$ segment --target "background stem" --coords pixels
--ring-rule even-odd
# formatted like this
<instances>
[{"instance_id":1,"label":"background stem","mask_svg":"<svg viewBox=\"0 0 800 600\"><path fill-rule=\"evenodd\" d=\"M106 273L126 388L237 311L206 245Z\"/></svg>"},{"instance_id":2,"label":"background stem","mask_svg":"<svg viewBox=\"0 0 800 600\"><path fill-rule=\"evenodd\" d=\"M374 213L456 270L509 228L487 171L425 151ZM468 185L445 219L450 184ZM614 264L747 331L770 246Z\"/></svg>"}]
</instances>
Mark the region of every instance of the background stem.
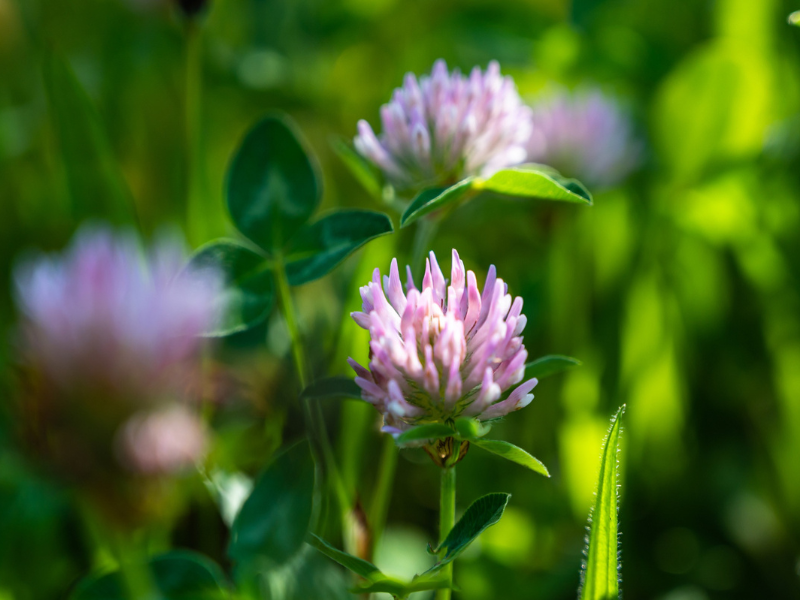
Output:
<instances>
[{"instance_id":1,"label":"background stem","mask_svg":"<svg viewBox=\"0 0 800 600\"><path fill-rule=\"evenodd\" d=\"M454 467L442 468L441 475L440 513L439 536L439 543L442 544L455 523L456 483L456 473L454 465ZM439 590L436 595L436 600L450 600L451 596L451 589ZM453 563L450 563L441 570L448 576L452 583L453 571Z\"/></svg>"},{"instance_id":2,"label":"background stem","mask_svg":"<svg viewBox=\"0 0 800 600\"><path fill-rule=\"evenodd\" d=\"M311 438L312 446L320 459L333 486L341 517L345 521L353 505L352 501L342 482L339 472L336 466L335 458L325 425L321 409L318 403L310 403L307 398L301 398L302 406ZM281 308L291 340L292 352L301 390L305 389L309 383L308 374L302 342L292 299L291 291L288 281L282 256L277 255L274 262L274 270L278 288Z\"/></svg>"},{"instance_id":3,"label":"background stem","mask_svg":"<svg viewBox=\"0 0 800 600\"><path fill-rule=\"evenodd\" d=\"M392 435L384 434L382 452L379 466L378 479L376 483L370 513L370 517L372 529L372 542L373 554L378 545L386 523L391 498L398 455L398 450Z\"/></svg>"}]
</instances>

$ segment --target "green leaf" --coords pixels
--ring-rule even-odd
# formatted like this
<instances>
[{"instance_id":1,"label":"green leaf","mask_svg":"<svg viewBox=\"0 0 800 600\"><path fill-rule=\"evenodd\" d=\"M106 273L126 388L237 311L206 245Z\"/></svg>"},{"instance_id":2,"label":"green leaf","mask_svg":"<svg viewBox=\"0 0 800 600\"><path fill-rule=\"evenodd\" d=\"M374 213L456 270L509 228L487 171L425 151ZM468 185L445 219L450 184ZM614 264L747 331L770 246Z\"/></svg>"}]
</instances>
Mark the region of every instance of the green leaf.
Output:
<instances>
[{"instance_id":1,"label":"green leaf","mask_svg":"<svg viewBox=\"0 0 800 600\"><path fill-rule=\"evenodd\" d=\"M333 137L330 141L332 149L348 168L353 175L373 198L380 198L382 194L382 184L378 171L352 147L350 143L341 137Z\"/></svg>"},{"instance_id":2,"label":"green leaf","mask_svg":"<svg viewBox=\"0 0 800 600\"><path fill-rule=\"evenodd\" d=\"M301 398L307 398L313 400L333 398L343 398L362 399L361 389L351 377L339 376L334 376L316 381L305 388L301 394Z\"/></svg>"},{"instance_id":3,"label":"green leaf","mask_svg":"<svg viewBox=\"0 0 800 600\"><path fill-rule=\"evenodd\" d=\"M233 523L228 555L245 569L266 564L272 567L286 563L302 547L311 523L312 515L315 469L308 442L304 441L294 445L284 452L262 473Z\"/></svg>"},{"instance_id":4,"label":"green leaf","mask_svg":"<svg viewBox=\"0 0 800 600\"><path fill-rule=\"evenodd\" d=\"M510 494L502 493L490 493L473 502L461 518L455 525L438 548L433 551L438 553L444 550L444 556L426 573L432 573L437 571L447 564L451 562L473 542L483 531L500 520L510 497Z\"/></svg>"},{"instance_id":5,"label":"green leaf","mask_svg":"<svg viewBox=\"0 0 800 600\"><path fill-rule=\"evenodd\" d=\"M358 209L349 209L333 212L321 218L312 224L301 229L291 241L287 255L287 277L291 285L300 285L322 277L331 271L349 255L372 239L392 232L393 228L390 218L383 213Z\"/></svg>"},{"instance_id":6,"label":"green leaf","mask_svg":"<svg viewBox=\"0 0 800 600\"><path fill-rule=\"evenodd\" d=\"M227 597L226 593L227 583L219 566L208 558L190 551L174 551L154 558L150 561L149 566L153 583L157 589L162 600L209 600ZM79 582L69 600L127 600L128 596L119 570L99 576L91 576Z\"/></svg>"},{"instance_id":7,"label":"green leaf","mask_svg":"<svg viewBox=\"0 0 800 600\"><path fill-rule=\"evenodd\" d=\"M232 161L227 176L227 202L233 221L241 232L269 254L281 250L292 236L306 223L319 204L321 189L317 176L317 170L305 149L296 128L287 118L279 116L268 116L256 124L246 135Z\"/></svg>"},{"instance_id":8,"label":"green leaf","mask_svg":"<svg viewBox=\"0 0 800 600\"><path fill-rule=\"evenodd\" d=\"M489 433L491 426L483 423L474 418L463 417L455 420L455 428L459 436L464 440L473 441Z\"/></svg>"},{"instance_id":9,"label":"green leaf","mask_svg":"<svg viewBox=\"0 0 800 600\"><path fill-rule=\"evenodd\" d=\"M52 122L57 135L72 204L73 214L77 221L86 218L103 218L118 223L129 223L135 220L135 209L132 196L116 159L100 116L87 94L67 63L51 53L47 53L44 60L43 73Z\"/></svg>"},{"instance_id":10,"label":"green leaf","mask_svg":"<svg viewBox=\"0 0 800 600\"><path fill-rule=\"evenodd\" d=\"M549 472L546 467L537 459L524 450L508 442L497 440L476 440L472 443L481 448L534 471L550 478Z\"/></svg>"},{"instance_id":11,"label":"green leaf","mask_svg":"<svg viewBox=\"0 0 800 600\"><path fill-rule=\"evenodd\" d=\"M526 364L524 380L527 380L535 377L540 379L555 374L575 368L582 365L582 362L577 359L560 355L548 355L530 362Z\"/></svg>"},{"instance_id":12,"label":"green leaf","mask_svg":"<svg viewBox=\"0 0 800 600\"><path fill-rule=\"evenodd\" d=\"M553 174L551 170L523 166L499 171L485 180L476 180L473 186L477 189L485 190L507 195L545 200L564 201L590 205L593 203L591 195L577 180L569 179Z\"/></svg>"},{"instance_id":13,"label":"green leaf","mask_svg":"<svg viewBox=\"0 0 800 600\"><path fill-rule=\"evenodd\" d=\"M446 425L439 423L431 423L417 426L405 432L397 437L396 442L400 444L424 440L435 439L440 439L450 437L456 435L456 431Z\"/></svg>"},{"instance_id":14,"label":"green leaf","mask_svg":"<svg viewBox=\"0 0 800 600\"><path fill-rule=\"evenodd\" d=\"M800 11L796 11L792 13L791 13L788 18L788 24L796 26L800 26Z\"/></svg>"},{"instance_id":15,"label":"green leaf","mask_svg":"<svg viewBox=\"0 0 800 600\"><path fill-rule=\"evenodd\" d=\"M618 560L618 496L617 492L618 470L617 455L621 430L621 418L625 408L624 404L612 419L611 427L603 447L595 504L590 517L590 532L585 564L581 576L580 600L611 600L619 597L619 582L620 566Z\"/></svg>"},{"instance_id":16,"label":"green leaf","mask_svg":"<svg viewBox=\"0 0 800 600\"><path fill-rule=\"evenodd\" d=\"M318 536L312 533L309 538L308 543L329 558L351 571L365 578L386 577L376 566L369 562L360 558L339 550L334 547Z\"/></svg>"},{"instance_id":17,"label":"green leaf","mask_svg":"<svg viewBox=\"0 0 800 600\"><path fill-rule=\"evenodd\" d=\"M222 301L225 307L222 321L206 334L210 336L224 336L248 329L264 321L268 316L273 306L274 294L273 276L263 256L236 242L229 240L217 240L200 248L191 259L188 267L200 269L209 268L219 270L224 274L226 287Z\"/></svg>"},{"instance_id":18,"label":"green leaf","mask_svg":"<svg viewBox=\"0 0 800 600\"><path fill-rule=\"evenodd\" d=\"M474 178L467 178L458 183L449 187L441 187L426 189L419 193L414 199L401 217L401 228L411 224L420 218L432 212L455 202L461 199L472 190Z\"/></svg>"}]
</instances>

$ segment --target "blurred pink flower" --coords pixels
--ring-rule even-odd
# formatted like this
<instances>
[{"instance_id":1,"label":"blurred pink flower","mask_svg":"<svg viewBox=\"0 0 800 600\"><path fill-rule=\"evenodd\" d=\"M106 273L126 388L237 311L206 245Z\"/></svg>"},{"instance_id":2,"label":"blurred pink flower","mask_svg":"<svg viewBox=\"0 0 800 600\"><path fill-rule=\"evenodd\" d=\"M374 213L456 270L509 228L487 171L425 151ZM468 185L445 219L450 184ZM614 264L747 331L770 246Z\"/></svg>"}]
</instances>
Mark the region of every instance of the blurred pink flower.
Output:
<instances>
[{"instance_id":1,"label":"blurred pink flower","mask_svg":"<svg viewBox=\"0 0 800 600\"><path fill-rule=\"evenodd\" d=\"M525 162L526 144L531 133L531 110L523 104L512 78L501 76L499 64L493 60L484 72L476 66L468 76L462 75L457 69L449 73L445 62L439 59L434 65L430 76L422 76L419 80L411 73L406 74L403 87L396 89L390 102L381 107L382 134L378 138L366 120L359 121L355 145L358 152L381 169L389 180L398 188L413 188L439 183L453 183L469 175L489 176L498 170Z\"/></svg>"},{"instance_id":2,"label":"blurred pink flower","mask_svg":"<svg viewBox=\"0 0 800 600\"><path fill-rule=\"evenodd\" d=\"M25 358L35 365L59 390L116 392L129 398L150 399L169 393L184 374L184 363L197 356L202 341L197 337L212 326L220 311L222 277L211 271L188 271L183 269L185 256L182 245L173 238L162 238L145 254L133 234L116 234L106 227L87 227L77 233L70 247L61 254L34 256L18 265L15 272L17 302L24 315L22 330Z\"/></svg>"},{"instance_id":3,"label":"blurred pink flower","mask_svg":"<svg viewBox=\"0 0 800 600\"><path fill-rule=\"evenodd\" d=\"M201 459L205 451L207 439L205 430L202 423L194 413L179 405L173 405L165 409L135 415L125 423L117 439L120 462L132 471L146 475L165 475L172 474L191 467Z\"/></svg>"},{"instance_id":4,"label":"blurred pink flower","mask_svg":"<svg viewBox=\"0 0 800 600\"><path fill-rule=\"evenodd\" d=\"M621 182L642 160L643 144L634 134L633 127L629 116L614 99L597 90L584 90L573 93L562 90L544 97L533 105L534 130L528 144L528 161L552 166L568 177L576 177L589 186L609 187Z\"/></svg>"},{"instance_id":5,"label":"blurred pink flower","mask_svg":"<svg viewBox=\"0 0 800 600\"><path fill-rule=\"evenodd\" d=\"M484 421L498 418L528 405L533 398L531 391L538 381L534 378L522 383L527 355L521 335L527 320L522 313L522 298L511 299L504 282L497 278L494 266L490 267L482 294L479 290L474 272L466 270L457 252L453 249L451 277L448 285L433 253L427 261L421 291L415 287L408 268L408 292L404 293L395 259L381 287L380 269L375 269L372 281L360 289L363 302L362 312L353 312L352 316L359 325L370 332L370 361L368 370L350 358L349 362L357 374L356 383L362 388L362 396L384 415L384 431L397 435L417 423L442 422L461 416L472 416ZM506 398L502 395L516 386Z\"/></svg>"}]
</instances>

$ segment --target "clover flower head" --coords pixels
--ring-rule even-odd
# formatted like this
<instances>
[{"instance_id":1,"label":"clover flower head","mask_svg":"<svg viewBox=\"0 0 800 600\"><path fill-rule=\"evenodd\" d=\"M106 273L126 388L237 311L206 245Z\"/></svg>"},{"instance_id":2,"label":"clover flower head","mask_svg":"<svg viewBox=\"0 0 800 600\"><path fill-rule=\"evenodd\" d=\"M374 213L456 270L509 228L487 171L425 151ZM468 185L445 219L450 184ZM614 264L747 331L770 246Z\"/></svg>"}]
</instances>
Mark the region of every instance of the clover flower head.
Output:
<instances>
[{"instance_id":1,"label":"clover flower head","mask_svg":"<svg viewBox=\"0 0 800 600\"><path fill-rule=\"evenodd\" d=\"M497 278L494 266L490 268L481 294L473 271L467 271L457 252L453 249L451 277L446 281L433 252L429 255L421 289L416 288L408 268L407 292L403 291L396 259L392 261L389 276L384 278L382 287L379 269L375 269L372 281L361 289L362 311L352 313L353 320L370 333L370 361L367 369L350 358L363 399L374 405L384 415L384 431L396 436L416 424L447 421L461 416L472 417L485 421L499 418L530 403L533 398L531 391L537 383L535 377L520 384L524 376L527 354L521 335L526 323L520 296L512 300L502 279Z\"/></svg>"},{"instance_id":2,"label":"clover flower head","mask_svg":"<svg viewBox=\"0 0 800 600\"><path fill-rule=\"evenodd\" d=\"M576 177L590 186L609 187L621 182L640 162L643 148L640 140L635 136L630 117L614 99L596 89L585 89L573 93L561 90L548 95L533 105L533 117L536 127L528 142L528 161L550 165L569 177Z\"/></svg>"},{"instance_id":3,"label":"clover flower head","mask_svg":"<svg viewBox=\"0 0 800 600\"><path fill-rule=\"evenodd\" d=\"M165 384L176 374L174 368L195 356L201 346L198 337L211 326L219 316L222 278L210 270L188 271L183 269L185 255L181 244L174 238L162 238L146 254L133 234L117 234L102 225L80 229L69 248L62 255L36 255L18 265L15 272L17 302L23 314L22 341L26 357L59 389L118 391L128 396L156 396L166 392Z\"/></svg>"},{"instance_id":4,"label":"clover flower head","mask_svg":"<svg viewBox=\"0 0 800 600\"><path fill-rule=\"evenodd\" d=\"M417 78L411 73L406 74L403 86L395 90L390 102L382 106L380 113L383 130L379 138L365 119L358 122L358 133L354 141L357 151L381 170L390 182L400 189L420 187L437 183L453 183L469 175L487 176L501 169L523 163L526 157L526 144L532 131L531 110L522 102L512 77L502 76L497 62L491 61L484 73L477 65L467 77L457 69L450 73L443 59L434 64L431 74Z\"/></svg>"}]
</instances>

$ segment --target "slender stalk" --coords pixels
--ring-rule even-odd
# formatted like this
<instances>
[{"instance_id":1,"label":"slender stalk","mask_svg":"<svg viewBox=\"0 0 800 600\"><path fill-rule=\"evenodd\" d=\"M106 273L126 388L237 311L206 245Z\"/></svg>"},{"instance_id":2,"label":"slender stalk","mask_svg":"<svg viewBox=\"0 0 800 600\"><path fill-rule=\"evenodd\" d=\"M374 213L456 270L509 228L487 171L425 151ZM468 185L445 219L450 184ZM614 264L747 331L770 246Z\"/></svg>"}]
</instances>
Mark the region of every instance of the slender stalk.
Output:
<instances>
[{"instance_id":1,"label":"slender stalk","mask_svg":"<svg viewBox=\"0 0 800 600\"><path fill-rule=\"evenodd\" d=\"M290 289L282 257L278 256L275 260L274 265L274 271L277 282L281 309L290 335L293 357L301 389L305 389L308 384L307 371L306 364L302 347L302 343L295 313Z\"/></svg>"},{"instance_id":2,"label":"slender stalk","mask_svg":"<svg viewBox=\"0 0 800 600\"><path fill-rule=\"evenodd\" d=\"M420 273L423 267L425 257L430 248L431 242L435 236L438 230L440 222L440 218L433 215L429 215L418 221L412 248L411 266L414 273Z\"/></svg>"},{"instance_id":3,"label":"slender stalk","mask_svg":"<svg viewBox=\"0 0 800 600\"><path fill-rule=\"evenodd\" d=\"M441 475L440 510L439 541L440 545L442 544L453 527L455 523L456 481L456 475L455 466L442 468ZM450 600L451 596L451 589L445 589L437 591L436 600ZM452 584L453 570L452 561L441 570L448 576Z\"/></svg>"},{"instance_id":4,"label":"slender stalk","mask_svg":"<svg viewBox=\"0 0 800 600\"><path fill-rule=\"evenodd\" d=\"M379 542L385 527L393 486L398 455L398 451L393 437L389 435L384 435L382 452L381 456L377 481L375 487L370 513L372 532L372 543L373 553Z\"/></svg>"},{"instance_id":5,"label":"slender stalk","mask_svg":"<svg viewBox=\"0 0 800 600\"><path fill-rule=\"evenodd\" d=\"M319 404L309 402L307 398L303 398L301 402L312 442L324 464L334 486L334 490L341 515L345 517L353 504L342 482L341 477L336 466L335 458ZM292 352L301 389L305 389L309 383L308 374L302 342L292 299L291 292L282 256L278 255L274 263L274 271L277 282L281 308L291 340Z\"/></svg>"}]
</instances>

